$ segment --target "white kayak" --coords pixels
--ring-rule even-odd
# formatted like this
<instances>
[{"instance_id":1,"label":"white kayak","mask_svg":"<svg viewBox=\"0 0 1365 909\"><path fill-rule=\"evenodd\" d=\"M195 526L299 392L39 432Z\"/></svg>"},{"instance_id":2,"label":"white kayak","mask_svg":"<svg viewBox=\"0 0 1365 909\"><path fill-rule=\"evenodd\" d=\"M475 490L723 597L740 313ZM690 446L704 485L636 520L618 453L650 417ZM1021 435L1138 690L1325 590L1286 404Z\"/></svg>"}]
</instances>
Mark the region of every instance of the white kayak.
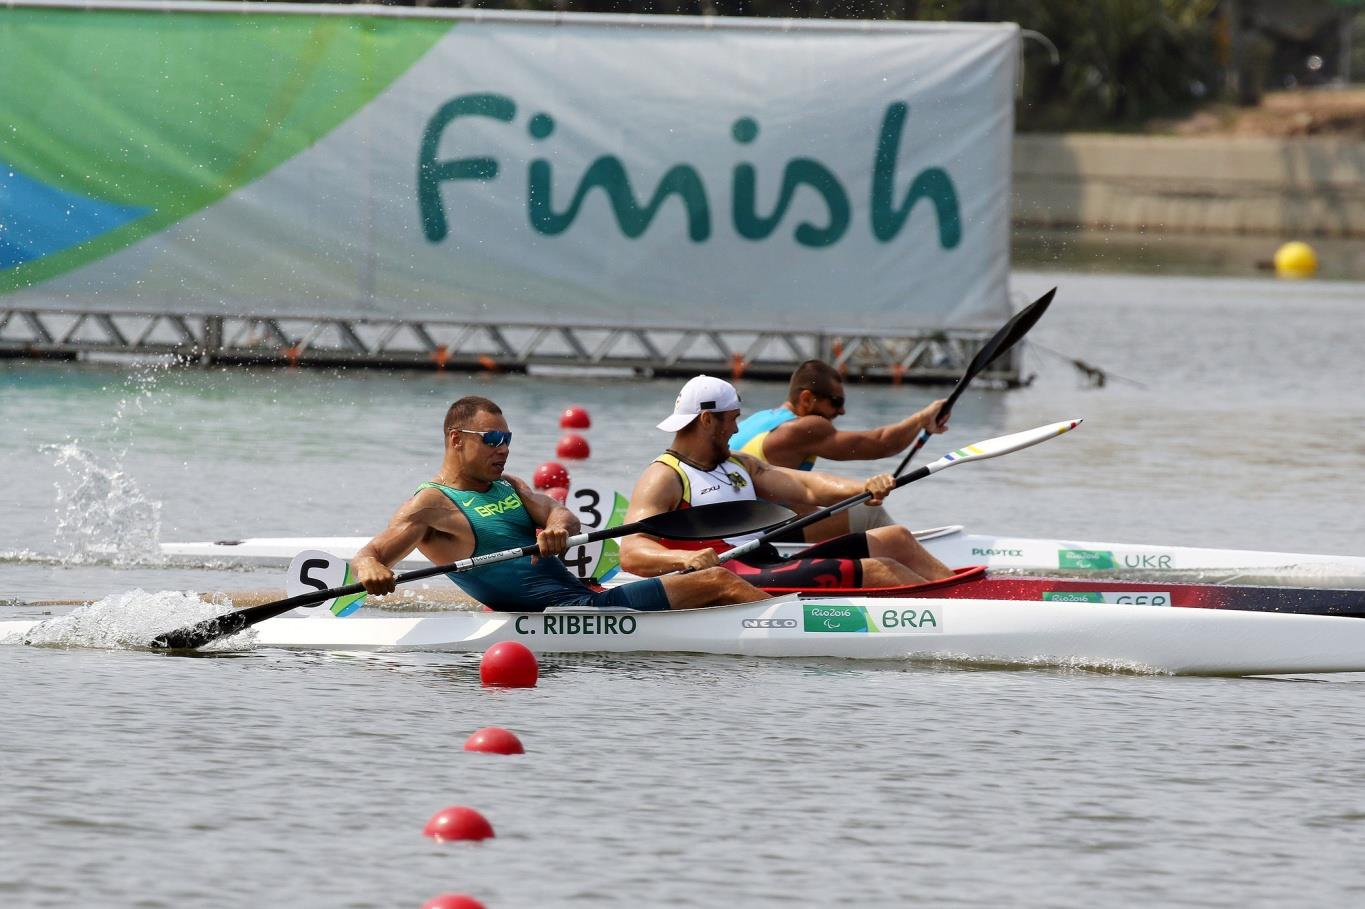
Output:
<instances>
[{"instance_id":1,"label":"white kayak","mask_svg":"<svg viewBox=\"0 0 1365 909\"><path fill-rule=\"evenodd\" d=\"M789 595L745 605L670 612L551 611L544 613L451 612L408 616L303 617L287 616L267 620L250 630L255 646L328 651L481 651L498 641L517 640L542 653L648 652L960 662L994 665L1064 666L1209 675L1246 675L1365 671L1365 619L1088 603L831 597ZM19 644L38 619L0 621L0 642Z\"/></svg>"},{"instance_id":2,"label":"white kayak","mask_svg":"<svg viewBox=\"0 0 1365 909\"><path fill-rule=\"evenodd\" d=\"M1190 576L1202 579L1275 578L1365 579L1365 557L1051 539L1026 538L967 533L960 525L917 531L916 536L938 559L952 566L983 565L995 570L1059 574L1101 575L1112 577ZM297 553L309 549L322 550L348 560L368 541L361 537L294 537L161 544L164 556L249 562L265 564L287 564ZM429 563L416 551L402 565L415 568Z\"/></svg>"}]
</instances>

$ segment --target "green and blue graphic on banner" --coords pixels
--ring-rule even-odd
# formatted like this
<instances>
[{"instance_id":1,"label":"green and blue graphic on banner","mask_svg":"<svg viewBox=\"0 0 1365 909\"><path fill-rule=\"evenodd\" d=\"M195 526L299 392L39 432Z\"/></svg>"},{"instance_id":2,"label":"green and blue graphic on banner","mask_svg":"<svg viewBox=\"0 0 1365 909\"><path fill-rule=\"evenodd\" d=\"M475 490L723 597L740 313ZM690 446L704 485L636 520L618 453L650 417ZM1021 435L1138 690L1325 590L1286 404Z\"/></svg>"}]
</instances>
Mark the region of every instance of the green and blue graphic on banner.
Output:
<instances>
[{"instance_id":1,"label":"green and blue graphic on banner","mask_svg":"<svg viewBox=\"0 0 1365 909\"><path fill-rule=\"evenodd\" d=\"M253 17L109 9L7 9L0 30L0 120L6 127L0 137L0 291L29 286L125 247L190 215L298 154L371 101L453 27L448 21L261 15Z\"/></svg>"}]
</instances>

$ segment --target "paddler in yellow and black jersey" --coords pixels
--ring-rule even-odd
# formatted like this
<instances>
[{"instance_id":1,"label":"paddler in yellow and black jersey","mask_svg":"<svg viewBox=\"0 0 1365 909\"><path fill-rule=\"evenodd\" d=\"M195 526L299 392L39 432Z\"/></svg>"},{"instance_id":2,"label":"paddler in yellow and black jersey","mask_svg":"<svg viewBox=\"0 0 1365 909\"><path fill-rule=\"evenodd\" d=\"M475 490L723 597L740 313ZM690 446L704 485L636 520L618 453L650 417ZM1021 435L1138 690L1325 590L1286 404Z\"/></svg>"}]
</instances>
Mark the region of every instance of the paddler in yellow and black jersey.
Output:
<instances>
[{"instance_id":1,"label":"paddler in yellow and black jersey","mask_svg":"<svg viewBox=\"0 0 1365 909\"><path fill-rule=\"evenodd\" d=\"M569 536L580 531L578 518L552 498L533 491L524 481L504 473L512 436L500 407L487 398L469 395L451 404L444 421L444 456L439 473L400 507L386 528L361 549L351 564L357 579L371 595L392 592L396 585L391 567L416 548L434 564L445 564L475 556L537 544L540 554L538 558L518 558L448 575L460 588L494 611L540 612L549 607L661 610L750 602L765 595L729 571L718 568L695 574L640 581L605 590L588 586L572 575L557 556L563 554Z\"/></svg>"},{"instance_id":2,"label":"paddler in yellow and black jersey","mask_svg":"<svg viewBox=\"0 0 1365 909\"><path fill-rule=\"evenodd\" d=\"M631 522L676 509L724 501L760 498L790 507L826 506L866 491L876 506L893 487L892 477L882 474L861 482L818 471L805 471L776 467L743 452L731 452L729 445L740 416L740 399L734 387L723 379L702 375L689 380L676 399L673 414L657 425L659 429L674 433L672 446L647 467L634 488L625 520ZM948 577L952 571L926 552L907 529L895 526L873 532L844 534L784 558L769 546L723 564L759 588L891 587ZM623 569L648 578L672 572L708 569L718 564L718 554L749 538L692 542L658 539L638 533L622 540L621 561Z\"/></svg>"},{"instance_id":3,"label":"paddler in yellow and black jersey","mask_svg":"<svg viewBox=\"0 0 1365 909\"><path fill-rule=\"evenodd\" d=\"M816 358L801 363L790 377L787 400L776 408L758 411L744 418L729 441L730 449L747 453L776 466L805 470L813 469L819 458L838 461L875 460L900 453L910 446L920 432L941 433L949 427L946 420L939 417L943 400L936 400L910 416L896 422L864 430L835 429L834 420L845 413L845 387L839 370ZM867 531L895 524L883 507L863 504L797 531L791 542L816 542L852 531Z\"/></svg>"}]
</instances>

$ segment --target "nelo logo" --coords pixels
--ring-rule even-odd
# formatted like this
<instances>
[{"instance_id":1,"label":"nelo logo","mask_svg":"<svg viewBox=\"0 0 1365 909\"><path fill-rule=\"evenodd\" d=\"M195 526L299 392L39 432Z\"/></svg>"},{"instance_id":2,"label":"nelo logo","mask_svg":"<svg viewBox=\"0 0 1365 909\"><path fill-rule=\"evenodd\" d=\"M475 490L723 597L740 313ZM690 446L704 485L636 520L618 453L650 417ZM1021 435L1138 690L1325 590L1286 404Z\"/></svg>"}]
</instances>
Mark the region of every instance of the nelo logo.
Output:
<instances>
[{"instance_id":1,"label":"nelo logo","mask_svg":"<svg viewBox=\"0 0 1365 909\"><path fill-rule=\"evenodd\" d=\"M756 619L746 619L742 620L742 627L750 629L791 628L797 628L798 622L793 619L780 619L758 618Z\"/></svg>"}]
</instances>

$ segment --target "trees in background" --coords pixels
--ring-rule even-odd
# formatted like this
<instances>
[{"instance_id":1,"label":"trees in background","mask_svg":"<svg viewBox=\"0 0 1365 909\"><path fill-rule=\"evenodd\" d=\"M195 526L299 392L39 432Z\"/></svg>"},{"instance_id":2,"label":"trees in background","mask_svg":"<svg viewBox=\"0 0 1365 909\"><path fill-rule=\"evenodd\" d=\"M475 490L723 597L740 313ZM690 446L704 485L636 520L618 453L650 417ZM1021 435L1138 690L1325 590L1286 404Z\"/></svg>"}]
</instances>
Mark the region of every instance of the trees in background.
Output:
<instances>
[{"instance_id":1,"label":"trees in background","mask_svg":"<svg viewBox=\"0 0 1365 909\"><path fill-rule=\"evenodd\" d=\"M1254 105L1265 90L1365 79L1365 0L996 0L396 0L423 5L649 14L958 21L1014 21L1038 37L1026 40L1018 122L1020 129L1137 128L1154 118L1176 116L1215 99Z\"/></svg>"}]
</instances>

